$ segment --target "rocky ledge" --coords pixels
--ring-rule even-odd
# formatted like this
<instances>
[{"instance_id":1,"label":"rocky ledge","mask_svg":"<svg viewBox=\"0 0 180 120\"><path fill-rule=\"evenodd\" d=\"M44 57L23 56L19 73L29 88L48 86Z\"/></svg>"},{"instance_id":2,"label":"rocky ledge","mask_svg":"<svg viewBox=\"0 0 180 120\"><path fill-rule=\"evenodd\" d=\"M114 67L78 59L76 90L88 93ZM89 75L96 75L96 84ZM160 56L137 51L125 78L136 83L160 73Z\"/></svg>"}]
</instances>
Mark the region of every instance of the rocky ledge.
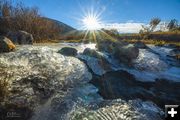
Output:
<instances>
[{"instance_id":1,"label":"rocky ledge","mask_svg":"<svg viewBox=\"0 0 180 120\"><path fill-rule=\"evenodd\" d=\"M177 60L173 58L173 63L167 59L170 52L169 49L166 55L162 55L160 50L156 51L153 47L145 47L141 44L139 47L125 43L109 41L105 40L106 41L99 41L97 45L97 49L90 49L88 48L81 52L77 48L80 46L76 45L71 49L69 45L65 45L66 48L60 50L60 46L20 46L15 52L3 53L0 54L0 79L1 83L0 100L0 112L3 118L7 118L6 113L10 111L13 112L17 112L20 117L16 119L24 120L28 119L35 120L74 120L85 119L92 120L96 119L101 120L105 119L114 120L123 119L152 120L160 120L164 118L163 105L166 104L180 104L179 92L177 90L180 86L178 81L179 77L178 75L179 69L175 68L178 64ZM175 71L170 72L166 75L166 71L173 68ZM142 73L146 73L143 76ZM146 68L143 67L145 64Z\"/></svg>"}]
</instances>

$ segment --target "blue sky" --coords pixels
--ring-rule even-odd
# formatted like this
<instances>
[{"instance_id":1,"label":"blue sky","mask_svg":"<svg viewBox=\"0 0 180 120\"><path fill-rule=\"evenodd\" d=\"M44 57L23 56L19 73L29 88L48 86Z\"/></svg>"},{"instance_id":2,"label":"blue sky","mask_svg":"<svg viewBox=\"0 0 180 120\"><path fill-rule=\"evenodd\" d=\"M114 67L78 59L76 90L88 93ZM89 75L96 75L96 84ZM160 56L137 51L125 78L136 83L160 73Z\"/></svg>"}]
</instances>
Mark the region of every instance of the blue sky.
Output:
<instances>
[{"instance_id":1,"label":"blue sky","mask_svg":"<svg viewBox=\"0 0 180 120\"><path fill-rule=\"evenodd\" d=\"M111 24L123 26L122 24L125 23L125 24L130 23L148 23L152 17L158 17L160 18L164 21L169 21L170 19L174 19L174 18L180 21L180 0L23 0L24 4L27 6L35 6L39 7L41 14L50 18L52 18L63 22L75 28L77 28L81 27L81 23L80 21L89 9L92 8L97 12L102 12L100 18L103 22L107 24Z\"/></svg>"}]
</instances>

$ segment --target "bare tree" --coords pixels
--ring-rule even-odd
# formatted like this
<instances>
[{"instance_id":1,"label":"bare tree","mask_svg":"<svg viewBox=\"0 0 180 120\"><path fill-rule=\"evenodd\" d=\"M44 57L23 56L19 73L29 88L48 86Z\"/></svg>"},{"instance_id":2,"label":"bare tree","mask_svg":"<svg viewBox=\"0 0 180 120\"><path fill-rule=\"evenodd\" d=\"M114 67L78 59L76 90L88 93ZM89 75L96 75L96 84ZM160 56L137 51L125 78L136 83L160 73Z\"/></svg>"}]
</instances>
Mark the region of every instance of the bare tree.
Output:
<instances>
[{"instance_id":1,"label":"bare tree","mask_svg":"<svg viewBox=\"0 0 180 120\"><path fill-rule=\"evenodd\" d=\"M172 30L178 28L179 24L178 26L178 21L176 19L172 19L169 23L167 27L170 32Z\"/></svg>"},{"instance_id":2,"label":"bare tree","mask_svg":"<svg viewBox=\"0 0 180 120\"><path fill-rule=\"evenodd\" d=\"M0 14L1 12L0 21L0 34L5 34L9 31L15 31L22 30L31 33L35 39L36 40L41 40L46 39L44 40L51 39L58 39L60 34L61 28L59 28L59 26L52 21L49 20L40 15L40 13L37 7L27 7L23 5L24 4L20 2L13 6L11 0L0 0Z\"/></svg>"},{"instance_id":3,"label":"bare tree","mask_svg":"<svg viewBox=\"0 0 180 120\"><path fill-rule=\"evenodd\" d=\"M157 26L161 21L159 18L153 18L152 20L151 18L151 22L150 20L149 26L145 25L142 25L142 29L139 31L140 35L143 39L148 39L151 32L153 32Z\"/></svg>"},{"instance_id":4,"label":"bare tree","mask_svg":"<svg viewBox=\"0 0 180 120\"><path fill-rule=\"evenodd\" d=\"M157 26L161 21L161 19L157 18L153 18L152 20L151 18L150 25L150 31L153 32Z\"/></svg>"}]
</instances>

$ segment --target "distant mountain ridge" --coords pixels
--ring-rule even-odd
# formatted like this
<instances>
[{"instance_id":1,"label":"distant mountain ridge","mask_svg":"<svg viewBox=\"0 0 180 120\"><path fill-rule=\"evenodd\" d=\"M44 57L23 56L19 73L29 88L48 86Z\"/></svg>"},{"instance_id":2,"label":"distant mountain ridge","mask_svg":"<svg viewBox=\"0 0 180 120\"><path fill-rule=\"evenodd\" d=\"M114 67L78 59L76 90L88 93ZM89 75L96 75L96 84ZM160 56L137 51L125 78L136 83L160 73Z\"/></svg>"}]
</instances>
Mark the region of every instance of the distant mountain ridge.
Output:
<instances>
[{"instance_id":1,"label":"distant mountain ridge","mask_svg":"<svg viewBox=\"0 0 180 120\"><path fill-rule=\"evenodd\" d=\"M54 19L48 18L44 18L46 19L53 22L59 27L60 27L62 31L61 31L60 35L61 34L67 33L72 31L76 31L76 29L72 27L71 26L64 23L60 21Z\"/></svg>"}]
</instances>

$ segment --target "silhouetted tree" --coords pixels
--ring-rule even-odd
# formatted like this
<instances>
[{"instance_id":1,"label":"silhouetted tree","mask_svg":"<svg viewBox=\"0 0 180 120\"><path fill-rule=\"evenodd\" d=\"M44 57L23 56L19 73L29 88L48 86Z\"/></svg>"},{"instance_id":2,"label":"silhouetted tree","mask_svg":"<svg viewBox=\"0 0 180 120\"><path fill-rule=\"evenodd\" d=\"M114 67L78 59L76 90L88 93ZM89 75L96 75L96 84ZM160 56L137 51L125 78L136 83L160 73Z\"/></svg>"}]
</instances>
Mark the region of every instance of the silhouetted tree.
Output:
<instances>
[{"instance_id":1,"label":"silhouetted tree","mask_svg":"<svg viewBox=\"0 0 180 120\"><path fill-rule=\"evenodd\" d=\"M148 39L151 32L153 32L157 26L161 21L159 18L155 18L151 19L151 20L149 24L149 26L142 25L142 29L139 31L140 35L143 39Z\"/></svg>"},{"instance_id":2,"label":"silhouetted tree","mask_svg":"<svg viewBox=\"0 0 180 120\"><path fill-rule=\"evenodd\" d=\"M173 30L177 28L178 28L178 21L176 19L172 19L169 23L167 27L169 31Z\"/></svg>"},{"instance_id":3,"label":"silhouetted tree","mask_svg":"<svg viewBox=\"0 0 180 120\"><path fill-rule=\"evenodd\" d=\"M153 18L152 20L151 18L150 25L150 31L153 32L157 26L161 21L161 19L157 18Z\"/></svg>"}]
</instances>

